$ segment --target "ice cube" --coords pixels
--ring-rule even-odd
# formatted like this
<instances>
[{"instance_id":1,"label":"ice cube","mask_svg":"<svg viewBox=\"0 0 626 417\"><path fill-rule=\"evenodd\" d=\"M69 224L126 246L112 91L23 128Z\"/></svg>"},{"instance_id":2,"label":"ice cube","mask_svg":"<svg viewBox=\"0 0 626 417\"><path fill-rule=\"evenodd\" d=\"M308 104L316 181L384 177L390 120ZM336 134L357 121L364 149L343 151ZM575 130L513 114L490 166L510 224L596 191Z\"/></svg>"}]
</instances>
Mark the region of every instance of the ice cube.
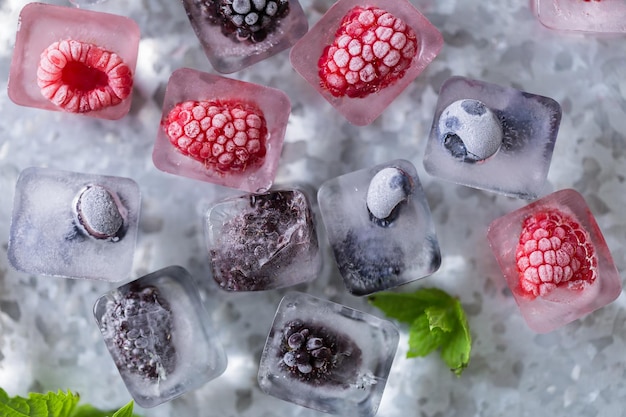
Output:
<instances>
[{"instance_id":1,"label":"ice cube","mask_svg":"<svg viewBox=\"0 0 626 417\"><path fill-rule=\"evenodd\" d=\"M558 191L493 221L488 230L488 240L508 284L524 318L531 329L540 333L550 332L612 302L621 294L621 280L606 243L592 213L581 195L573 189Z\"/></svg>"},{"instance_id":2,"label":"ice cube","mask_svg":"<svg viewBox=\"0 0 626 417\"><path fill-rule=\"evenodd\" d=\"M111 14L40 3L31 3L22 8L9 75L8 94L12 101L20 105L50 110L72 112L105 119L119 119L128 113L131 103L134 70L136 66L140 34L138 25L132 19Z\"/></svg>"},{"instance_id":3,"label":"ice cube","mask_svg":"<svg viewBox=\"0 0 626 417\"><path fill-rule=\"evenodd\" d=\"M626 33L626 1L622 0L530 0L531 8L535 15L542 24L551 29L603 33Z\"/></svg>"},{"instance_id":4,"label":"ice cube","mask_svg":"<svg viewBox=\"0 0 626 417\"><path fill-rule=\"evenodd\" d=\"M350 173L327 181L319 189L318 200L322 217L333 252L345 284L349 291L355 295L364 295L398 286L432 274L439 268L441 261L440 251L428 204L414 166L406 160L395 160L388 163Z\"/></svg>"},{"instance_id":5,"label":"ice cube","mask_svg":"<svg viewBox=\"0 0 626 417\"><path fill-rule=\"evenodd\" d=\"M435 57L443 46L443 38L439 31L407 0L390 1L386 0L374 0L367 2L360 0L340 0L332 6L313 28L295 44L289 56L294 69L352 124L362 126L372 123L402 91L407 88Z\"/></svg>"},{"instance_id":6,"label":"ice cube","mask_svg":"<svg viewBox=\"0 0 626 417\"><path fill-rule=\"evenodd\" d=\"M441 88L423 162L427 172L436 177L471 187L499 193L509 196L526 199L535 199L544 189L561 118L561 106L553 99L481 81L458 77L452 77L444 82Z\"/></svg>"},{"instance_id":7,"label":"ice cube","mask_svg":"<svg viewBox=\"0 0 626 417\"><path fill-rule=\"evenodd\" d=\"M210 323L210 318L204 309L192 277L183 267L171 266L144 276L107 293L97 300L94 307L94 314L106 345L130 394L138 405L145 408L153 407L196 389L225 372L227 361L225 353Z\"/></svg>"},{"instance_id":8,"label":"ice cube","mask_svg":"<svg viewBox=\"0 0 626 417\"><path fill-rule=\"evenodd\" d=\"M17 181L9 240L8 259L16 269L27 273L115 281L127 279L132 267L140 209L140 194L138 186L133 180L126 178L69 172L54 169L33 167L23 170Z\"/></svg>"},{"instance_id":9,"label":"ice cube","mask_svg":"<svg viewBox=\"0 0 626 417\"><path fill-rule=\"evenodd\" d=\"M218 0L182 0L191 24L206 54L214 69L221 73L233 73L279 53L289 48L308 31L308 21L298 1L294 0L237 0L225 2Z\"/></svg>"},{"instance_id":10,"label":"ice cube","mask_svg":"<svg viewBox=\"0 0 626 417\"><path fill-rule=\"evenodd\" d=\"M249 192L265 192L270 188L275 178L291 107L289 97L279 90L251 83L231 79L190 69L185 68L174 71L169 80L164 101L161 127L158 132L153 151L153 161L158 170Z\"/></svg>"},{"instance_id":11,"label":"ice cube","mask_svg":"<svg viewBox=\"0 0 626 417\"><path fill-rule=\"evenodd\" d=\"M220 288L230 291L254 291L274 289L310 281L316 278L321 266L321 257L319 252L317 236L309 200L304 191L297 189L276 190L263 194L251 194L231 198L218 202L209 209L206 216L206 238L213 276Z\"/></svg>"},{"instance_id":12,"label":"ice cube","mask_svg":"<svg viewBox=\"0 0 626 417\"><path fill-rule=\"evenodd\" d=\"M289 293L282 300L278 308L261 357L258 379L261 390L270 395L309 408L328 413L349 416L370 417L376 415L398 344L399 336L397 329L389 322L351 308L302 293Z\"/></svg>"}]
</instances>

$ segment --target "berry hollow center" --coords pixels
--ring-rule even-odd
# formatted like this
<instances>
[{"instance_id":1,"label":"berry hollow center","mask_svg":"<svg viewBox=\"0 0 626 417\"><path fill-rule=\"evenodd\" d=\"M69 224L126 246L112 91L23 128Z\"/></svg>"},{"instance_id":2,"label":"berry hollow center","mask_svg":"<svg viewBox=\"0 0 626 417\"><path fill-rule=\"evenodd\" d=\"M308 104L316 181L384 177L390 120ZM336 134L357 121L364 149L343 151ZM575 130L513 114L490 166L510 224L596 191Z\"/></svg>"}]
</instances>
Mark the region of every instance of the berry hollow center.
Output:
<instances>
[{"instance_id":1,"label":"berry hollow center","mask_svg":"<svg viewBox=\"0 0 626 417\"><path fill-rule=\"evenodd\" d=\"M75 90L84 91L90 91L107 87L109 83L109 79L107 75L104 71L89 66L81 62L72 61L67 63L62 72L62 82L70 88Z\"/></svg>"}]
</instances>

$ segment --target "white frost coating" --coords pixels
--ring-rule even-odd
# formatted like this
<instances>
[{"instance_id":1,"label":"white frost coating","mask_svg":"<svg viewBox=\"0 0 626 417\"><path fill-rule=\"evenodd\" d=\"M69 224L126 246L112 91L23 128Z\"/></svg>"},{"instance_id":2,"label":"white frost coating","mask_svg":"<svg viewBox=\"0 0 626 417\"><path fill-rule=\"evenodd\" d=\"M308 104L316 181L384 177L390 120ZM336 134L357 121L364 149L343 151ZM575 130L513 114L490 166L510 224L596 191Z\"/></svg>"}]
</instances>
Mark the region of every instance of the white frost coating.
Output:
<instances>
[{"instance_id":1,"label":"white frost coating","mask_svg":"<svg viewBox=\"0 0 626 417\"><path fill-rule=\"evenodd\" d=\"M382 220L388 218L396 206L407 198L406 186L408 179L404 172L396 168L389 167L381 170L371 180L367 191L366 202L368 208L371 214L378 219Z\"/></svg>"},{"instance_id":2,"label":"white frost coating","mask_svg":"<svg viewBox=\"0 0 626 417\"><path fill-rule=\"evenodd\" d=\"M465 99L456 101L445 108L440 117L438 126L440 139L443 141L446 135L456 135L462 141L467 153L466 160L480 161L488 158L496 153L502 144L503 136L502 126L494 112L478 100Z\"/></svg>"}]
</instances>

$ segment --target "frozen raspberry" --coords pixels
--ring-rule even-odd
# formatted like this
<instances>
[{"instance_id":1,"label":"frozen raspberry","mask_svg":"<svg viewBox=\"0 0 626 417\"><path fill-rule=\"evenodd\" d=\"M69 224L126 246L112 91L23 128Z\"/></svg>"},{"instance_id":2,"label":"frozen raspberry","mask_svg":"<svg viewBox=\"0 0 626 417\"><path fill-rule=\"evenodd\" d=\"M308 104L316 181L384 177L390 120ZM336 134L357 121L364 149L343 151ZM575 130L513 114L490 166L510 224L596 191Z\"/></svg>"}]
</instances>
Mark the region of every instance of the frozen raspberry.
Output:
<instances>
[{"instance_id":1,"label":"frozen raspberry","mask_svg":"<svg viewBox=\"0 0 626 417\"><path fill-rule=\"evenodd\" d=\"M101 110L118 104L131 94L133 82L131 70L117 54L106 50L96 45L70 39L54 43L47 47L41 55L37 75L37 82L43 96L59 107L67 111L75 113L82 113Z\"/></svg>"},{"instance_id":2,"label":"frozen raspberry","mask_svg":"<svg viewBox=\"0 0 626 417\"><path fill-rule=\"evenodd\" d=\"M364 8L357 6L350 10L343 19L340 28L336 31L334 43L326 47L318 62L321 86L337 97L363 98L388 86L404 76L405 72L417 54L418 46L416 34L405 22L382 9L374 7Z\"/></svg>"},{"instance_id":3,"label":"frozen raspberry","mask_svg":"<svg viewBox=\"0 0 626 417\"><path fill-rule=\"evenodd\" d=\"M265 40L268 34L273 32L277 27L278 21L289 14L289 0L199 0L199 5L212 24L221 25L223 34L239 41L248 41L255 43Z\"/></svg>"},{"instance_id":4,"label":"frozen raspberry","mask_svg":"<svg viewBox=\"0 0 626 417\"><path fill-rule=\"evenodd\" d=\"M533 215L524 220L522 232L516 250L516 261L519 274L519 283L521 291L532 298L545 295L556 288L565 286L570 289L579 290L592 283L596 278L597 259L595 255L594 248L586 231L571 217L555 209L549 209Z\"/></svg>"},{"instance_id":5,"label":"frozen raspberry","mask_svg":"<svg viewBox=\"0 0 626 417\"><path fill-rule=\"evenodd\" d=\"M172 314L168 303L161 296L157 288L152 286L148 286L141 288L134 288L108 302L106 311L102 318L103 334L111 335L109 340L113 348L112 353L120 370L126 370L150 380L165 380L169 374L173 372L176 364L176 351L172 341Z\"/></svg>"},{"instance_id":6,"label":"frozen raspberry","mask_svg":"<svg viewBox=\"0 0 626 417\"><path fill-rule=\"evenodd\" d=\"M281 365L288 369L291 375L304 382L316 385L342 385L353 378L361 362L361 351L352 340L345 335L339 333L322 324L307 322L297 319L289 322L282 331L282 341L279 353L281 357Z\"/></svg>"},{"instance_id":7,"label":"frozen raspberry","mask_svg":"<svg viewBox=\"0 0 626 417\"><path fill-rule=\"evenodd\" d=\"M268 133L263 112L254 105L238 101L185 101L176 105L169 113L162 123L170 142L184 154L204 163L207 168L215 168L222 173L230 171L241 171L262 161L266 152L266 138Z\"/></svg>"}]
</instances>

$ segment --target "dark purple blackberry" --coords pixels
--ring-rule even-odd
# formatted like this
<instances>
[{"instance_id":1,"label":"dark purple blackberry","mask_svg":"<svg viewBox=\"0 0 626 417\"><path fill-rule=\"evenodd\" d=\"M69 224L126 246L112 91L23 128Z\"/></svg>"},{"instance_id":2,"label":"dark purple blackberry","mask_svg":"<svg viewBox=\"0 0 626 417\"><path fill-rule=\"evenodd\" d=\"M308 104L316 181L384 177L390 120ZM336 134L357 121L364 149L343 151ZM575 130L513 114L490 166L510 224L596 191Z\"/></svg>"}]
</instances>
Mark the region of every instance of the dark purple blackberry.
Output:
<instances>
[{"instance_id":1,"label":"dark purple blackberry","mask_svg":"<svg viewBox=\"0 0 626 417\"><path fill-rule=\"evenodd\" d=\"M397 281L405 268L404 253L400 246L378 236L360 237L351 230L341 244L333 246L336 260L342 275L353 295L365 295L389 287L390 283Z\"/></svg>"},{"instance_id":2,"label":"dark purple blackberry","mask_svg":"<svg viewBox=\"0 0 626 417\"><path fill-rule=\"evenodd\" d=\"M338 385L342 386L353 380L361 363L361 351L350 338L324 325L300 320L293 320L286 324L282 332L281 348L279 353L282 366L289 371L290 375L302 381L315 385Z\"/></svg>"},{"instance_id":3,"label":"dark purple blackberry","mask_svg":"<svg viewBox=\"0 0 626 417\"><path fill-rule=\"evenodd\" d=\"M255 43L262 41L278 27L278 21L289 14L289 0L197 0L197 4L211 23L217 25L221 25L223 34L239 41L249 41Z\"/></svg>"},{"instance_id":4,"label":"dark purple blackberry","mask_svg":"<svg viewBox=\"0 0 626 417\"><path fill-rule=\"evenodd\" d=\"M307 201L303 193L291 191L277 191L265 194L251 195L249 199L249 207L223 224L219 242L215 245L215 249L210 251L215 280L225 289L233 291L257 291L271 288L275 271L292 260L303 251L317 247L315 229Z\"/></svg>"},{"instance_id":5,"label":"dark purple blackberry","mask_svg":"<svg viewBox=\"0 0 626 417\"><path fill-rule=\"evenodd\" d=\"M107 309L102 318L103 334L109 335L108 342L113 348L114 357L117 365L121 371L125 369L135 374L140 375L149 380L164 380L174 370L176 362L174 346L171 339L172 335L172 313L168 303L161 297L157 288L153 286L147 286L143 288L132 287L107 303Z\"/></svg>"}]
</instances>

